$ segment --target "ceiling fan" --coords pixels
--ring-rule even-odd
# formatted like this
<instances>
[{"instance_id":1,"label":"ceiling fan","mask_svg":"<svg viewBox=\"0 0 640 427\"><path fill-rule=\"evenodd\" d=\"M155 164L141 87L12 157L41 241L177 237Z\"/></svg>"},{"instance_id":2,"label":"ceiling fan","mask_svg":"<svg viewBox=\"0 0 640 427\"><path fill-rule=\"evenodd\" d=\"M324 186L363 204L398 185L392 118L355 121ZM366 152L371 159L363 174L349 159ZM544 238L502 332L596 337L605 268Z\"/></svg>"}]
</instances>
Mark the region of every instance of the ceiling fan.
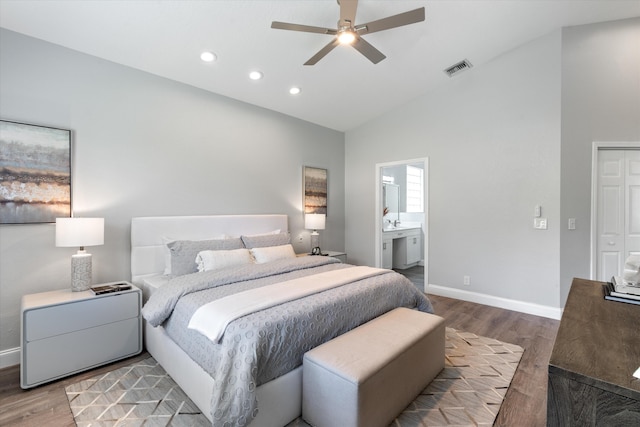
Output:
<instances>
[{"instance_id":1,"label":"ceiling fan","mask_svg":"<svg viewBox=\"0 0 640 427\"><path fill-rule=\"evenodd\" d=\"M385 59L385 55L361 37L363 35L424 21L425 17L425 7L391 16L367 23L358 25L354 25L358 0L337 0L340 7L340 18L337 24L338 28L334 29L273 21L270 28L333 35L334 39L308 60L304 65L314 65L336 47L340 44L350 44L373 63L376 64Z\"/></svg>"}]
</instances>

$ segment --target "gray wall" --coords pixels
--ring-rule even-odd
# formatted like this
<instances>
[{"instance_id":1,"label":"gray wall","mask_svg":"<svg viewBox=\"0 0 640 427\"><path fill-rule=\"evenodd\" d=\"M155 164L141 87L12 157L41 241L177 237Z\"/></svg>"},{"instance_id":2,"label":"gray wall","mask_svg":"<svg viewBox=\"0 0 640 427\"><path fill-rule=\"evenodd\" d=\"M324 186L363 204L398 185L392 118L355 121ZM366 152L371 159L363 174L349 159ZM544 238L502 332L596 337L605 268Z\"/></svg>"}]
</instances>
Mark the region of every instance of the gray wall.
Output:
<instances>
[{"instance_id":1,"label":"gray wall","mask_svg":"<svg viewBox=\"0 0 640 427\"><path fill-rule=\"evenodd\" d=\"M640 18L566 28L540 38L456 77L445 87L418 98L411 103L346 134L346 249L351 260L363 263L374 263L375 164L419 157L430 157L429 283L458 291L466 291L550 307L563 307L573 277L590 277L591 148L593 141L640 141ZM532 229L534 207L542 204L542 214L549 219L549 230L539 231ZM569 217L577 218L577 230L566 230ZM471 287L462 286L463 275L471 275Z\"/></svg>"},{"instance_id":2,"label":"gray wall","mask_svg":"<svg viewBox=\"0 0 640 427\"><path fill-rule=\"evenodd\" d=\"M436 285L553 307L559 304L560 134L560 101L561 33L557 31L505 54L489 63L466 72L450 80L447 85L346 134L346 249L352 261L374 264L375 164L424 157L429 157L429 283ZM539 204L549 221L549 230L533 230L534 207ZM463 286L463 275L470 275L471 286Z\"/></svg>"},{"instance_id":3,"label":"gray wall","mask_svg":"<svg viewBox=\"0 0 640 427\"><path fill-rule=\"evenodd\" d=\"M98 216L106 218L105 245L88 248L93 255L94 279L96 283L130 278L130 221L133 216L172 215L279 213L288 214L292 239L298 252L309 251L309 231L303 230L302 205L302 165L328 168L329 190L327 229L322 232L322 248L344 250L344 134L267 110L252 106L8 31L0 30L0 118L73 130L73 205L76 216ZM19 347L19 313L21 295L70 287L70 258L75 249L54 247L54 224L36 225L0 225L0 352Z\"/></svg>"},{"instance_id":4,"label":"gray wall","mask_svg":"<svg viewBox=\"0 0 640 427\"><path fill-rule=\"evenodd\" d=\"M564 305L573 277L590 277L590 248L592 145L594 141L640 141L640 17L606 23L565 28L562 33L562 86L561 217L564 225L572 217L577 219L576 231L570 231L563 227L561 234L561 279L562 287L561 300Z\"/></svg>"}]
</instances>

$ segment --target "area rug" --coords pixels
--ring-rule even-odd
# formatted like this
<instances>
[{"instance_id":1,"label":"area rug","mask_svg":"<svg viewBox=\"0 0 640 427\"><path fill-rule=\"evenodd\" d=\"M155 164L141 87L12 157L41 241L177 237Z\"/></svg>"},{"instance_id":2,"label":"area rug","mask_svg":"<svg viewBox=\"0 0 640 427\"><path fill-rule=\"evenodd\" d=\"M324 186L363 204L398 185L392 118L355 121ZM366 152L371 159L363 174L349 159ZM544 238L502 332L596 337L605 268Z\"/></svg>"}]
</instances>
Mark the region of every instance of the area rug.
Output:
<instances>
[{"instance_id":1,"label":"area rug","mask_svg":"<svg viewBox=\"0 0 640 427\"><path fill-rule=\"evenodd\" d=\"M439 426L489 426L493 424L523 353L522 347L450 328L446 328L446 353L445 368L430 384L398 417L391 425L399 427ZM114 426L169 426L174 427L211 425L206 418L157 362L152 357L99 376L68 386L66 392L77 427ZM287 427L309 427L299 418L290 423Z\"/></svg>"}]
</instances>

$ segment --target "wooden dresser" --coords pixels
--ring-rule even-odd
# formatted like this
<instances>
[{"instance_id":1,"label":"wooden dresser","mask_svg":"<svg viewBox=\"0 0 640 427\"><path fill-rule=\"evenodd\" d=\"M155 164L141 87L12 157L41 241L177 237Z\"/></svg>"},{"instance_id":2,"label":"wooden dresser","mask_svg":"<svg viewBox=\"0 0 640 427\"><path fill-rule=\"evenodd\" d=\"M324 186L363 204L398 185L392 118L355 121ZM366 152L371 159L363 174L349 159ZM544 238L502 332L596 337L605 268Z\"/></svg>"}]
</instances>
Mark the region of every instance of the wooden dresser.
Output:
<instances>
[{"instance_id":1,"label":"wooden dresser","mask_svg":"<svg viewBox=\"0 0 640 427\"><path fill-rule=\"evenodd\" d=\"M560 427L575 426L640 426L640 380L631 376L640 366L640 305L635 305L605 300L602 287L603 283L581 279L574 279L562 317L549 365L547 416L547 425Z\"/></svg>"}]
</instances>

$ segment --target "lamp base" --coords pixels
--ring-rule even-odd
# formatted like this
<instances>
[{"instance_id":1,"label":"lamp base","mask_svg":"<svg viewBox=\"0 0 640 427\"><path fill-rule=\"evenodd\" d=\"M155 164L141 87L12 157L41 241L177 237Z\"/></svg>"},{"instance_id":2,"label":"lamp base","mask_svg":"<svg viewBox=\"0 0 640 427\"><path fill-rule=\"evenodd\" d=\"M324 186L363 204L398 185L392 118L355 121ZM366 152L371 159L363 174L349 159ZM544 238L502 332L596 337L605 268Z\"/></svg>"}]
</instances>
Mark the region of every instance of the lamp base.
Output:
<instances>
[{"instance_id":1,"label":"lamp base","mask_svg":"<svg viewBox=\"0 0 640 427\"><path fill-rule=\"evenodd\" d=\"M77 254L72 255L71 266L71 289L75 292L85 291L91 288L92 274L92 255L79 250Z\"/></svg>"}]
</instances>

